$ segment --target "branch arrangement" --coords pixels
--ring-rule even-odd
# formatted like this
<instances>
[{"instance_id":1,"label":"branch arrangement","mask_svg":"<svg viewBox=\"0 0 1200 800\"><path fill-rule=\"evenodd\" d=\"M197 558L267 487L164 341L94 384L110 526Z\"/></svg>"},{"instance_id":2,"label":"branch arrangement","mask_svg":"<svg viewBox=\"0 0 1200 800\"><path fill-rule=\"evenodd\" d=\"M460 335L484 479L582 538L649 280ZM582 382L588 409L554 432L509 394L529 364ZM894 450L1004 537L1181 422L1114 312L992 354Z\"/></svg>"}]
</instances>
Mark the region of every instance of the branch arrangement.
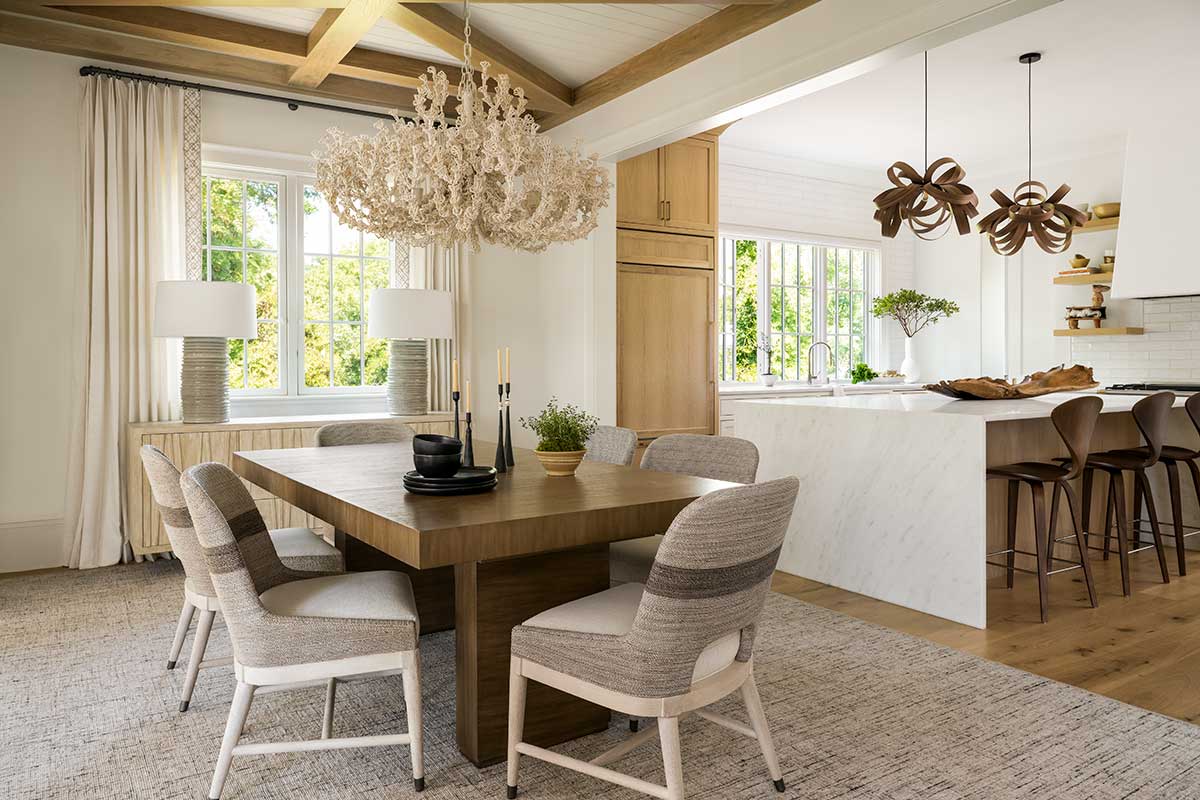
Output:
<instances>
[{"instance_id":1,"label":"branch arrangement","mask_svg":"<svg viewBox=\"0 0 1200 800\"><path fill-rule=\"evenodd\" d=\"M897 320L906 336L910 338L914 336L927 326L959 312L960 308L955 302L942 298L935 298L910 289L903 289L875 299L872 308L873 315L878 318L889 317Z\"/></svg>"}]
</instances>

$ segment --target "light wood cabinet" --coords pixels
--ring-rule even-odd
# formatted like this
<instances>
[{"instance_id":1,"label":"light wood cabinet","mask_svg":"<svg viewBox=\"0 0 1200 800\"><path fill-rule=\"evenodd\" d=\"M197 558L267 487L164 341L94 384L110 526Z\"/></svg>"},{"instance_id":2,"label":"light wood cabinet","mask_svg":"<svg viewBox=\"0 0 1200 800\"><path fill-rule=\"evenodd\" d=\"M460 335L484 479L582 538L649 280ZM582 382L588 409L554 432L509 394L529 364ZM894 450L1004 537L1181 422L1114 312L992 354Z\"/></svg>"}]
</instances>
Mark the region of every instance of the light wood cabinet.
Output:
<instances>
[{"instance_id":1,"label":"light wood cabinet","mask_svg":"<svg viewBox=\"0 0 1200 800\"><path fill-rule=\"evenodd\" d=\"M643 440L671 433L715 434L715 339L713 307L714 270L629 264L618 264L617 289L617 418L620 425L634 429Z\"/></svg>"},{"instance_id":2,"label":"light wood cabinet","mask_svg":"<svg viewBox=\"0 0 1200 800\"><path fill-rule=\"evenodd\" d=\"M180 422L132 423L127 426L127 469L125 485L127 537L135 554L139 556L171 550L138 453L142 444L156 445L182 470L203 462L230 464L232 455L236 451L306 447L314 446L317 429L325 424L338 421L392 419L407 422L419 433L452 433L452 419L450 414L436 413L414 417L394 417L368 414L265 418L248 418L213 424L192 424ZM245 483L268 528L294 527L329 528L326 524L250 483Z\"/></svg>"},{"instance_id":3,"label":"light wood cabinet","mask_svg":"<svg viewBox=\"0 0 1200 800\"><path fill-rule=\"evenodd\" d=\"M714 237L692 236L644 231L617 229L617 262L622 263L632 263L665 266L673 266L712 269L714 261Z\"/></svg>"},{"instance_id":4,"label":"light wood cabinet","mask_svg":"<svg viewBox=\"0 0 1200 800\"><path fill-rule=\"evenodd\" d=\"M691 137L617 163L617 225L670 231L675 230L714 235L717 227L717 145L715 137Z\"/></svg>"}]
</instances>

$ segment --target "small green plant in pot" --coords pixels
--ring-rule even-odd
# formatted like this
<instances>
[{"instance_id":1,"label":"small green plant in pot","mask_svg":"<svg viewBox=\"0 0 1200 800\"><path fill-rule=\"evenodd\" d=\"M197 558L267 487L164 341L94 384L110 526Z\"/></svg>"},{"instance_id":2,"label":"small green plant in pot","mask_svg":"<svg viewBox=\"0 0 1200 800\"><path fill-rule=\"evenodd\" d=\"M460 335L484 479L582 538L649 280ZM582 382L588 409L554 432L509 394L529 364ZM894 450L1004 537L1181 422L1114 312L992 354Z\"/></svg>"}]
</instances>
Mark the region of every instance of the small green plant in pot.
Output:
<instances>
[{"instance_id":1,"label":"small green plant in pot","mask_svg":"<svg viewBox=\"0 0 1200 800\"><path fill-rule=\"evenodd\" d=\"M560 406L557 399L553 396L542 412L535 416L520 419L521 425L535 434L539 438L535 453L549 476L573 476L586 451L586 443L598 426L599 419L570 404Z\"/></svg>"}]
</instances>

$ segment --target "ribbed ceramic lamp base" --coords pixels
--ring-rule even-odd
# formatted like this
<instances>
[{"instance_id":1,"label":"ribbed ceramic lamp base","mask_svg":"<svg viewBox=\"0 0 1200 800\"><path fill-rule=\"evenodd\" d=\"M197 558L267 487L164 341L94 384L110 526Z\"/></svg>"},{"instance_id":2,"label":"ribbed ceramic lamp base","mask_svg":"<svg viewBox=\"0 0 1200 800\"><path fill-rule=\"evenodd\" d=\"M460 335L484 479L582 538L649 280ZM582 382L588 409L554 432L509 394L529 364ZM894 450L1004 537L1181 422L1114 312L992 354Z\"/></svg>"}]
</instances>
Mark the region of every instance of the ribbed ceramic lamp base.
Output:
<instances>
[{"instance_id":1,"label":"ribbed ceramic lamp base","mask_svg":"<svg viewBox=\"0 0 1200 800\"><path fill-rule=\"evenodd\" d=\"M428 349L426 340L391 339L389 343L389 362L387 392L389 414L401 416L420 415L428 413Z\"/></svg>"},{"instance_id":2,"label":"ribbed ceramic lamp base","mask_svg":"<svg viewBox=\"0 0 1200 800\"><path fill-rule=\"evenodd\" d=\"M222 337L184 337L181 382L181 395L183 419L184 423L203 423L226 422L229 418L228 355L227 339Z\"/></svg>"}]
</instances>

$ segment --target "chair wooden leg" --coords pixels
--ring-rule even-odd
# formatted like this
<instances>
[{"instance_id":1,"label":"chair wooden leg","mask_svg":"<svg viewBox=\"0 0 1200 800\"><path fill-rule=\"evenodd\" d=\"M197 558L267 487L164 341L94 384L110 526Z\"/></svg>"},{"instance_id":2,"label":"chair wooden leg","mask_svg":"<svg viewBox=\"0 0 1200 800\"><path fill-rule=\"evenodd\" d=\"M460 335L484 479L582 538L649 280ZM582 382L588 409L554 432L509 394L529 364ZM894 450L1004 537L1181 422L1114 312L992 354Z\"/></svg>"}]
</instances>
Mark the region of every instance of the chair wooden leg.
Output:
<instances>
[{"instance_id":1,"label":"chair wooden leg","mask_svg":"<svg viewBox=\"0 0 1200 800\"><path fill-rule=\"evenodd\" d=\"M1115 484L1119 478L1115 479L1110 472L1108 475L1108 487L1106 500L1103 559L1108 561L1110 553L1110 543L1114 521L1114 511L1116 491Z\"/></svg>"},{"instance_id":2,"label":"chair wooden leg","mask_svg":"<svg viewBox=\"0 0 1200 800\"><path fill-rule=\"evenodd\" d=\"M1094 469L1085 469L1082 478L1082 497L1081 522L1083 541L1085 545L1090 545L1089 539L1091 507L1093 501Z\"/></svg>"},{"instance_id":3,"label":"chair wooden leg","mask_svg":"<svg viewBox=\"0 0 1200 800\"><path fill-rule=\"evenodd\" d=\"M667 800L684 800L683 778L679 732L679 717L658 717L658 724L667 789Z\"/></svg>"},{"instance_id":4,"label":"chair wooden leg","mask_svg":"<svg viewBox=\"0 0 1200 800\"><path fill-rule=\"evenodd\" d=\"M173 670L176 665L196 608L185 598L166 665L167 670Z\"/></svg>"},{"instance_id":5,"label":"chair wooden leg","mask_svg":"<svg viewBox=\"0 0 1200 800\"><path fill-rule=\"evenodd\" d=\"M1146 518L1142 513L1143 503L1143 485L1135 472L1133 482L1133 501L1132 506L1133 522L1131 526L1130 537L1130 548L1133 549L1140 546L1141 540L1140 521Z\"/></svg>"},{"instance_id":6,"label":"chair wooden leg","mask_svg":"<svg viewBox=\"0 0 1200 800\"><path fill-rule=\"evenodd\" d=\"M741 692L751 723L759 744L770 775L776 790L781 793L785 791L785 785L768 724L752 672L741 687Z\"/></svg>"},{"instance_id":7,"label":"chair wooden leg","mask_svg":"<svg viewBox=\"0 0 1200 800\"><path fill-rule=\"evenodd\" d=\"M1052 570L1056 544L1060 503L1062 484L1056 481L1052 492L1048 525L1047 546L1047 571Z\"/></svg>"},{"instance_id":8,"label":"chair wooden leg","mask_svg":"<svg viewBox=\"0 0 1200 800\"><path fill-rule=\"evenodd\" d=\"M507 753L507 798L511 800L517 796L519 756L517 746L522 740L525 714L528 679L521 674L521 660L513 656L510 668L509 706Z\"/></svg>"},{"instance_id":9,"label":"chair wooden leg","mask_svg":"<svg viewBox=\"0 0 1200 800\"><path fill-rule=\"evenodd\" d=\"M1044 487L1042 483L1029 483L1032 493L1035 545L1037 556L1037 572L1041 621L1045 623L1048 619L1048 586L1046 542L1047 538L1046 529L1046 514L1044 492Z\"/></svg>"},{"instance_id":10,"label":"chair wooden leg","mask_svg":"<svg viewBox=\"0 0 1200 800\"><path fill-rule=\"evenodd\" d=\"M1181 487L1177 462L1172 461L1163 461L1167 472L1175 540L1175 545L1179 575L1186 576L1185 542L1182 515Z\"/></svg>"},{"instance_id":11,"label":"chair wooden leg","mask_svg":"<svg viewBox=\"0 0 1200 800\"><path fill-rule=\"evenodd\" d=\"M255 687L246 683L238 682L232 702L225 730L209 793L209 800L219 800L229 771L234 749L240 738L253 698Z\"/></svg>"},{"instance_id":12,"label":"chair wooden leg","mask_svg":"<svg viewBox=\"0 0 1200 800\"><path fill-rule=\"evenodd\" d=\"M1127 596L1131 596L1131 591L1128 548L1129 536L1128 516L1126 502L1123 475L1118 472L1109 474L1112 500L1110 513L1115 513L1117 528L1116 538L1121 570L1123 594Z\"/></svg>"},{"instance_id":13,"label":"chair wooden leg","mask_svg":"<svg viewBox=\"0 0 1200 800\"><path fill-rule=\"evenodd\" d=\"M1170 579L1166 561L1166 557L1161 535L1161 529L1157 515L1156 507L1147 475L1144 470L1135 470L1134 475L1135 484L1141 487L1141 497L1149 515L1154 546L1158 559L1163 583L1169 583Z\"/></svg>"},{"instance_id":14,"label":"chair wooden leg","mask_svg":"<svg viewBox=\"0 0 1200 800\"><path fill-rule=\"evenodd\" d=\"M1078 500L1072 487L1068 483L1063 483L1062 488L1066 498L1075 534L1075 540L1080 556L1080 563L1084 574L1091 607L1095 608L1098 604L1090 563L1090 556L1087 544L1086 529L1082 522Z\"/></svg>"},{"instance_id":15,"label":"chair wooden leg","mask_svg":"<svg viewBox=\"0 0 1200 800\"><path fill-rule=\"evenodd\" d=\"M332 726L337 682L336 678L330 678L327 682L327 688L326 699L322 722L322 726L321 739L328 739L332 737Z\"/></svg>"},{"instance_id":16,"label":"chair wooden leg","mask_svg":"<svg viewBox=\"0 0 1200 800\"><path fill-rule=\"evenodd\" d=\"M1007 569L1006 582L1007 588L1011 589L1014 584L1015 550L1020 482L1016 480L1009 480L1008 486L1007 537L1006 545L1008 552L1006 558Z\"/></svg>"},{"instance_id":17,"label":"chair wooden leg","mask_svg":"<svg viewBox=\"0 0 1200 800\"><path fill-rule=\"evenodd\" d=\"M202 611L195 630L193 645L182 692L179 712L186 712L189 706L211 629L216 612L211 610Z\"/></svg>"},{"instance_id":18,"label":"chair wooden leg","mask_svg":"<svg viewBox=\"0 0 1200 800\"><path fill-rule=\"evenodd\" d=\"M415 792L421 792L425 789L423 741L423 714L420 675L420 654L418 649L402 653L402 677L411 755L414 786Z\"/></svg>"}]
</instances>

